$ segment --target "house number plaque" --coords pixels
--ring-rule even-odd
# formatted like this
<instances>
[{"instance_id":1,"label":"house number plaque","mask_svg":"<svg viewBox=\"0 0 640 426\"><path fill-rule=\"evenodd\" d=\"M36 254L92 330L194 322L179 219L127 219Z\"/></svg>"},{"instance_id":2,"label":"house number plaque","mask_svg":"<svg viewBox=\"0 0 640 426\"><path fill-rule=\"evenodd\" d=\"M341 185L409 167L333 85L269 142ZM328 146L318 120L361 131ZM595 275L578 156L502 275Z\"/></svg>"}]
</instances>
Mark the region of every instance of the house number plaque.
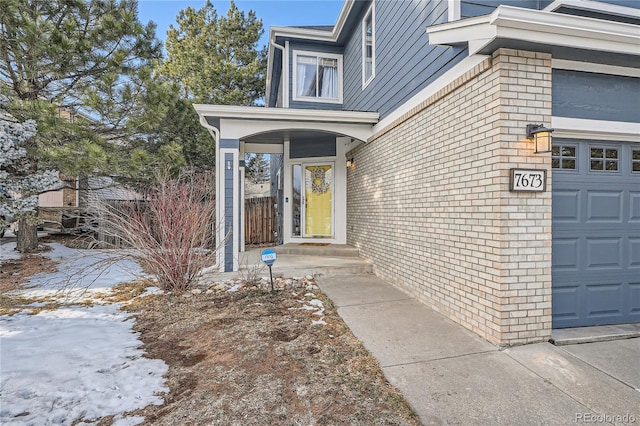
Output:
<instances>
[{"instance_id":1,"label":"house number plaque","mask_svg":"<svg viewBox=\"0 0 640 426\"><path fill-rule=\"evenodd\" d=\"M510 169L510 191L535 192L544 192L546 189L546 170L522 169Z\"/></svg>"}]
</instances>

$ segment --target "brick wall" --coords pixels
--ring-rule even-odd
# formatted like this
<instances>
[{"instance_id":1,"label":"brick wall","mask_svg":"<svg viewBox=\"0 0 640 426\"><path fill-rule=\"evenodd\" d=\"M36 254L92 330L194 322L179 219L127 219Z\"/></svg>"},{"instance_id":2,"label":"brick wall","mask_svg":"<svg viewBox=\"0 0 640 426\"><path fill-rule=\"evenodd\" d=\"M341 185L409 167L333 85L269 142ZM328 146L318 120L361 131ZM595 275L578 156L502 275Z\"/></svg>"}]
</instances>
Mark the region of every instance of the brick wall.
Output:
<instances>
[{"instance_id":1,"label":"brick wall","mask_svg":"<svg viewBox=\"0 0 640 426\"><path fill-rule=\"evenodd\" d=\"M373 262L376 274L391 281L433 308L496 344L507 345L544 341L551 336L551 174L549 154L536 155L525 135L526 123L551 124L551 56L546 54L500 49L491 57L375 135L348 155L354 158L356 166L348 174L348 242L360 248L362 256ZM547 191L542 193L509 193L509 169L515 167L547 169Z\"/></svg>"}]
</instances>

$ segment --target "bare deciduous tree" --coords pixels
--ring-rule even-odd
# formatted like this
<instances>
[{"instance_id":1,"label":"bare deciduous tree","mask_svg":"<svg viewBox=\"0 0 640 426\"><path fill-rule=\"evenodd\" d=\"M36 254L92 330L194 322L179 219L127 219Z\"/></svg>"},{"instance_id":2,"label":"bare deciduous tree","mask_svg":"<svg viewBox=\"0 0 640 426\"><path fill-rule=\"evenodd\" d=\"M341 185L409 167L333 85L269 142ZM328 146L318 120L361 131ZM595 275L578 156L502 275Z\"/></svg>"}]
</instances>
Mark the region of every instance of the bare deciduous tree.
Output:
<instances>
[{"instance_id":1,"label":"bare deciduous tree","mask_svg":"<svg viewBox=\"0 0 640 426\"><path fill-rule=\"evenodd\" d=\"M163 290L181 292L188 290L194 285L201 270L213 265L216 260L216 245L223 243L216 240L216 231L215 200L210 179L202 175L185 174L176 179L160 178L157 183L146 190L144 199L110 204L106 202L101 203L99 209L101 231L121 241L123 245L130 247L130 257L137 261L149 272L157 277L159 287Z\"/></svg>"}]
</instances>

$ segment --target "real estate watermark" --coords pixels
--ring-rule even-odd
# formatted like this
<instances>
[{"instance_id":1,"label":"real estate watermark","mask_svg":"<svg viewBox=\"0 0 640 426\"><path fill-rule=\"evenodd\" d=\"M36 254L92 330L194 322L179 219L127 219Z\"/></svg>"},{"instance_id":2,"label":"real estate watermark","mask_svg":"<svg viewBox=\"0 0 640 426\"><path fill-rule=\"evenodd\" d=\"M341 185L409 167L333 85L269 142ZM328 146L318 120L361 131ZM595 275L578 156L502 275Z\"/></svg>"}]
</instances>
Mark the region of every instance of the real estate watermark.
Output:
<instances>
[{"instance_id":1,"label":"real estate watermark","mask_svg":"<svg viewBox=\"0 0 640 426\"><path fill-rule=\"evenodd\" d=\"M576 413L575 418L575 423L592 423L596 424L601 423L612 423L635 424L637 421L637 416L630 414L597 414L585 412L586 413Z\"/></svg>"}]
</instances>

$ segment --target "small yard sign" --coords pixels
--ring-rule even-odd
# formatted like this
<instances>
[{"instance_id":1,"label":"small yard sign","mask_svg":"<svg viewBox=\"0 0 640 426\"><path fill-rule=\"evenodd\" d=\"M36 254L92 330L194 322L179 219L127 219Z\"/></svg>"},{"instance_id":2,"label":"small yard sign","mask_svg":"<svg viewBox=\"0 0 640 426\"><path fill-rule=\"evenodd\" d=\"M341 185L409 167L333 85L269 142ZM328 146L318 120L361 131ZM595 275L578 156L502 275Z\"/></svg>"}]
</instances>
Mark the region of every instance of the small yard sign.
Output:
<instances>
[{"instance_id":1,"label":"small yard sign","mask_svg":"<svg viewBox=\"0 0 640 426\"><path fill-rule=\"evenodd\" d=\"M276 252L271 249L267 249L262 252L261 257L262 262L266 264L269 268L270 273L271 289L271 293L274 293L274 286L273 281L272 266L275 262L277 258Z\"/></svg>"},{"instance_id":2,"label":"small yard sign","mask_svg":"<svg viewBox=\"0 0 640 426\"><path fill-rule=\"evenodd\" d=\"M531 192L542 192L546 191L546 170L522 169L510 169L510 191Z\"/></svg>"},{"instance_id":3,"label":"small yard sign","mask_svg":"<svg viewBox=\"0 0 640 426\"><path fill-rule=\"evenodd\" d=\"M264 263L268 266L272 266L275 262L277 258L277 255L275 251L271 249L267 249L262 252L261 257L263 263Z\"/></svg>"}]
</instances>

